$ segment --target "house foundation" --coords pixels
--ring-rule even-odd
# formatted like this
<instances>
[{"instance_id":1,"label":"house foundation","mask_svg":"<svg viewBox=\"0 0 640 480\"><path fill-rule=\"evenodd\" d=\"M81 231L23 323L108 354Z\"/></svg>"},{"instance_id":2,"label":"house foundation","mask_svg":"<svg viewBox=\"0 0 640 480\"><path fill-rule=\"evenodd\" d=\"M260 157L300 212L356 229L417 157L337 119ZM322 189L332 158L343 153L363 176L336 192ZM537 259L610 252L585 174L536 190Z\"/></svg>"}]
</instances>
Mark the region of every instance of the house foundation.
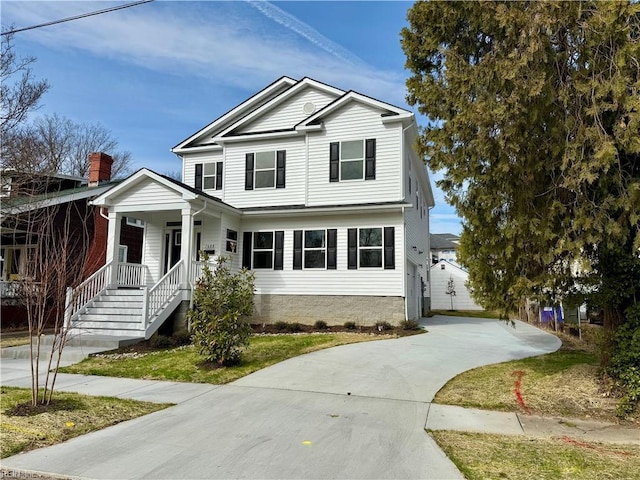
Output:
<instances>
[{"instance_id":1,"label":"house foundation","mask_svg":"<svg viewBox=\"0 0 640 480\"><path fill-rule=\"evenodd\" d=\"M279 321L312 325L319 320L323 320L329 325L342 325L348 321L352 321L361 326L370 326L379 321L385 321L393 325L398 325L405 317L403 297L377 296L287 295L257 294L254 297L255 311L252 323L265 323L272 324Z\"/></svg>"}]
</instances>

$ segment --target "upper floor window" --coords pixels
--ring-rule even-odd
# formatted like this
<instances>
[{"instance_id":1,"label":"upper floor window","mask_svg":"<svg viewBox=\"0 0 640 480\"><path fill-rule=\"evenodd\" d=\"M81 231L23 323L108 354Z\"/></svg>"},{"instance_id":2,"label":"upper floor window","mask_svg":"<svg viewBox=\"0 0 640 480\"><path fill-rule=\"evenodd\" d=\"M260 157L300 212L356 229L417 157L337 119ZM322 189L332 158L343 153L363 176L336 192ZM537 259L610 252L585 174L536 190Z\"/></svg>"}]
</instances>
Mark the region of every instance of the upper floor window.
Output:
<instances>
[{"instance_id":1,"label":"upper floor window","mask_svg":"<svg viewBox=\"0 0 640 480\"><path fill-rule=\"evenodd\" d=\"M368 139L366 140L359 140L336 142L330 143L330 182L334 182L350 180L375 180L376 160L376 139Z\"/></svg>"},{"instance_id":2,"label":"upper floor window","mask_svg":"<svg viewBox=\"0 0 640 480\"><path fill-rule=\"evenodd\" d=\"M286 151L281 150L277 151L267 151L251 153L246 153L245 184L245 190L249 190L265 188L285 188Z\"/></svg>"},{"instance_id":3,"label":"upper floor window","mask_svg":"<svg viewBox=\"0 0 640 480\"><path fill-rule=\"evenodd\" d=\"M200 163L195 165L195 179L194 188L201 190L205 189L216 190L221 190L223 183L223 162L211 162L202 164Z\"/></svg>"}]
</instances>

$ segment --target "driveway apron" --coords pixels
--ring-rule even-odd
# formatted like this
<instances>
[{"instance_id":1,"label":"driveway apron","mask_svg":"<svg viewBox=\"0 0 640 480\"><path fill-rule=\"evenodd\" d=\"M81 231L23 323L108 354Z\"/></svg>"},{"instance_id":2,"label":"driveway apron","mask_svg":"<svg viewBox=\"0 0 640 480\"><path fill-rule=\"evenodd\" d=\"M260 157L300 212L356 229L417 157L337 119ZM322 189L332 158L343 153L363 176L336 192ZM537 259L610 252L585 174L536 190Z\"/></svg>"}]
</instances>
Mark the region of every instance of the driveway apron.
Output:
<instances>
[{"instance_id":1,"label":"driveway apron","mask_svg":"<svg viewBox=\"0 0 640 480\"><path fill-rule=\"evenodd\" d=\"M437 391L451 378L464 371L478 366L555 351L561 344L557 338L519 321L514 328L496 320L436 316L421 321L428 334L341 346L290 359L226 385L206 390L170 408L50 447L4 459L3 467L77 477L101 479L238 478L297 478L301 479L362 478L442 479L463 477L424 430L431 400Z\"/></svg>"}]
</instances>

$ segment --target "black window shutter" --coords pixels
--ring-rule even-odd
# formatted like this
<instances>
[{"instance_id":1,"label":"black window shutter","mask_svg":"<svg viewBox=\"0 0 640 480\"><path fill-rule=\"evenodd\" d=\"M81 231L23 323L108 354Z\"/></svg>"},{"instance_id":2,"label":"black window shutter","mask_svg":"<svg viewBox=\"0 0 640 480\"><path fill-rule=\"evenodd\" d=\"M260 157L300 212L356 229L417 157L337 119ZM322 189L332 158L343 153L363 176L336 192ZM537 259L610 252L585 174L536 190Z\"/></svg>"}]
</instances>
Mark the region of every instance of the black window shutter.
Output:
<instances>
[{"instance_id":1,"label":"black window shutter","mask_svg":"<svg viewBox=\"0 0 640 480\"><path fill-rule=\"evenodd\" d=\"M202 190L203 182L203 165L204 164L200 163L195 165L195 179L194 188L199 189L197 190Z\"/></svg>"},{"instance_id":2,"label":"black window shutter","mask_svg":"<svg viewBox=\"0 0 640 480\"><path fill-rule=\"evenodd\" d=\"M327 229L327 269L337 269L337 229Z\"/></svg>"},{"instance_id":3,"label":"black window shutter","mask_svg":"<svg viewBox=\"0 0 640 480\"><path fill-rule=\"evenodd\" d=\"M302 240L303 234L302 230L294 230L294 239L293 262L293 269L298 270L302 269Z\"/></svg>"},{"instance_id":4,"label":"black window shutter","mask_svg":"<svg viewBox=\"0 0 640 480\"><path fill-rule=\"evenodd\" d=\"M285 188L285 171L286 155L286 151L282 150L277 152L277 158L276 181L276 188Z\"/></svg>"},{"instance_id":5,"label":"black window shutter","mask_svg":"<svg viewBox=\"0 0 640 480\"><path fill-rule=\"evenodd\" d=\"M223 179L223 162L217 162L216 167L216 175L215 188L216 190L220 190L222 189Z\"/></svg>"},{"instance_id":6,"label":"black window shutter","mask_svg":"<svg viewBox=\"0 0 640 480\"><path fill-rule=\"evenodd\" d=\"M245 184L245 190L253 190L254 168L254 153L247 153L246 156Z\"/></svg>"},{"instance_id":7,"label":"black window shutter","mask_svg":"<svg viewBox=\"0 0 640 480\"><path fill-rule=\"evenodd\" d=\"M376 172L376 139L367 139L365 142L365 180L375 180Z\"/></svg>"},{"instance_id":8,"label":"black window shutter","mask_svg":"<svg viewBox=\"0 0 640 480\"><path fill-rule=\"evenodd\" d=\"M348 269L357 269L357 264L358 250L357 246L358 242L358 231L355 227L351 229L348 229Z\"/></svg>"},{"instance_id":9,"label":"black window shutter","mask_svg":"<svg viewBox=\"0 0 640 480\"><path fill-rule=\"evenodd\" d=\"M284 237L284 231L275 231L275 238L274 261L274 270L283 270L283 259Z\"/></svg>"},{"instance_id":10,"label":"black window shutter","mask_svg":"<svg viewBox=\"0 0 640 480\"><path fill-rule=\"evenodd\" d=\"M252 249L252 232L243 232L243 244L242 263L242 267L249 269L251 269Z\"/></svg>"},{"instance_id":11,"label":"black window shutter","mask_svg":"<svg viewBox=\"0 0 640 480\"><path fill-rule=\"evenodd\" d=\"M395 269L395 250L394 246L395 234L395 227L384 227L384 269Z\"/></svg>"},{"instance_id":12,"label":"black window shutter","mask_svg":"<svg viewBox=\"0 0 640 480\"><path fill-rule=\"evenodd\" d=\"M339 142L331 142L330 145L330 182L339 182Z\"/></svg>"}]
</instances>

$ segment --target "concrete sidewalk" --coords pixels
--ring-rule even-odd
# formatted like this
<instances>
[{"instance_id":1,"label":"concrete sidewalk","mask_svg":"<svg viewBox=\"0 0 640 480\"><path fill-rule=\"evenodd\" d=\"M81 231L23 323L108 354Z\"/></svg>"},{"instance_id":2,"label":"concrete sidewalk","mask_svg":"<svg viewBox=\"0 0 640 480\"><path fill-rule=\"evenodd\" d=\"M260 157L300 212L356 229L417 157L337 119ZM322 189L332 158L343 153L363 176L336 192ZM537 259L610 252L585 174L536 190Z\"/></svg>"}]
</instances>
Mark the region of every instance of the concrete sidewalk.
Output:
<instances>
[{"instance_id":1,"label":"concrete sidewalk","mask_svg":"<svg viewBox=\"0 0 640 480\"><path fill-rule=\"evenodd\" d=\"M507 413L478 411L431 404L434 395L450 378L473 367L555 351L561 344L557 338L528 325L518 323L515 330L497 321L451 317L433 317L422 321L429 334L394 339L347 345L293 358L243 378L231 384L219 386L69 375L59 375L58 389L177 404L176 406L47 448L3 459L3 467L74 477L103 479L128 478L403 478L427 479L464 478L424 429L467 429L521 435L554 432L559 428L570 428L574 438L578 430L605 438L608 428L589 428ZM2 385L28 385L28 371L2 360Z\"/></svg>"}]
</instances>

